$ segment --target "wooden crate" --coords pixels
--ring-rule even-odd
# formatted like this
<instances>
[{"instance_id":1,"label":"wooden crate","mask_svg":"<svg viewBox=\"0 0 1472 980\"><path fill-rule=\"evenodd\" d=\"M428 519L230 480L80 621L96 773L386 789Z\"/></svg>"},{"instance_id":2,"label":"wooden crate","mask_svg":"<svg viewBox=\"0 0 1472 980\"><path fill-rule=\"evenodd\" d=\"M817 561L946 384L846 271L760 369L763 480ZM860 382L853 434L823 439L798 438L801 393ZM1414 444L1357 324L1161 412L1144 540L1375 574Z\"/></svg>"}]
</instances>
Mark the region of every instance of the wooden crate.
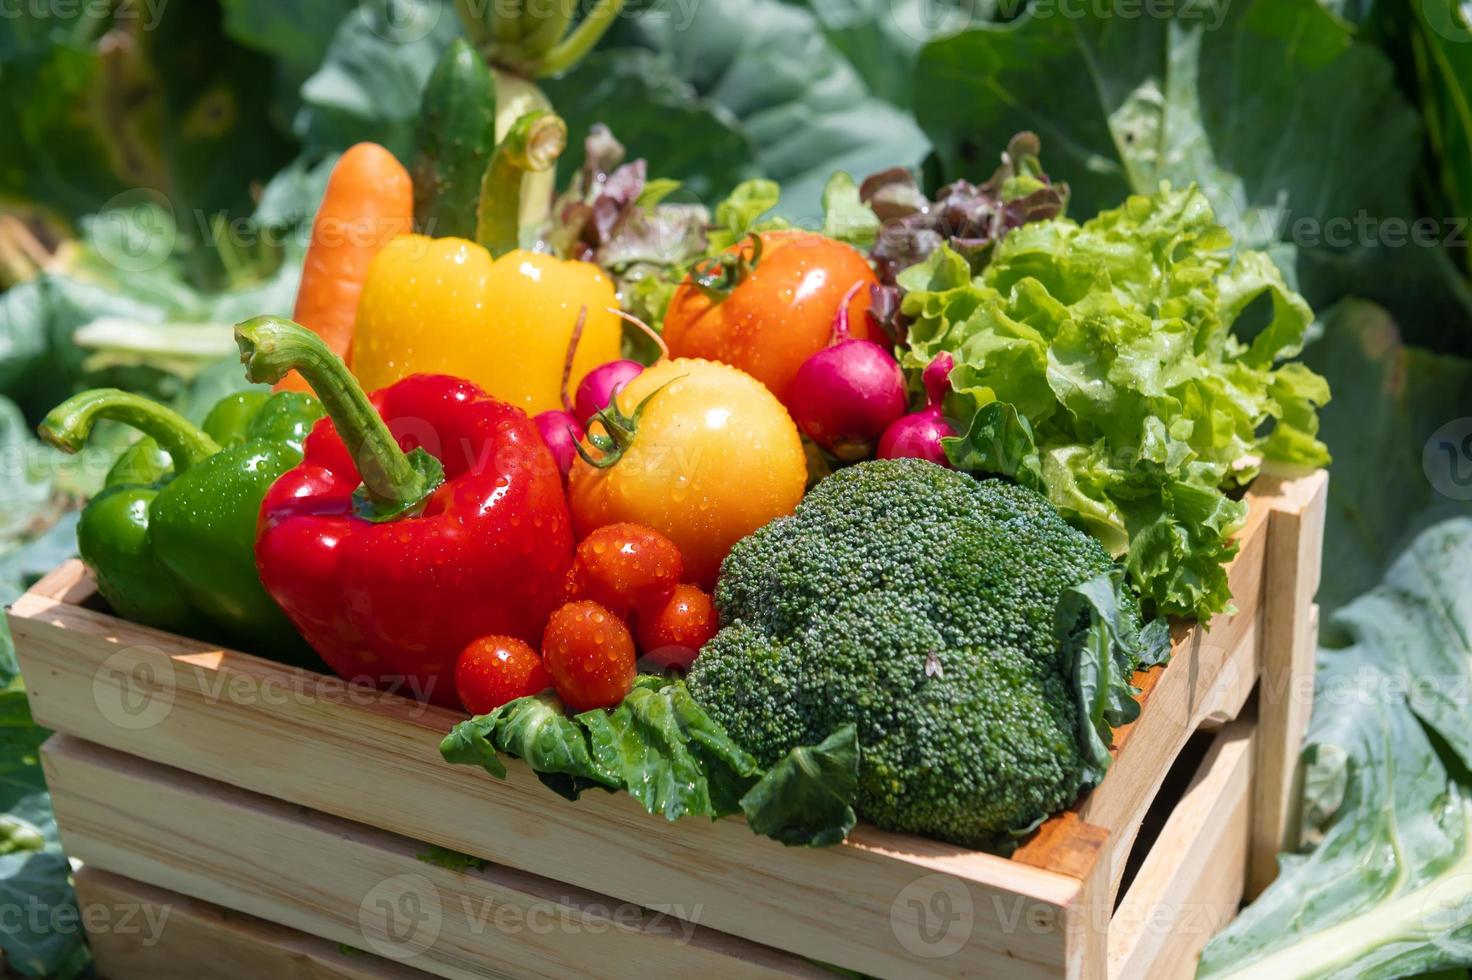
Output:
<instances>
[{"instance_id":1,"label":"wooden crate","mask_svg":"<svg viewBox=\"0 0 1472 980\"><path fill-rule=\"evenodd\" d=\"M91 922L89 941L98 975L107 980L262 980L427 980L427 973L217 905L88 866L74 876L78 903Z\"/></svg>"},{"instance_id":2,"label":"wooden crate","mask_svg":"<svg viewBox=\"0 0 1472 980\"><path fill-rule=\"evenodd\" d=\"M452 931L407 961L437 976L542 975L700 967L730 974L806 972L805 957L878 976L1151 977L1186 972L1212 929L1157 924L1173 908L1196 908L1214 928L1231 915L1243 891L1263 884L1287 831L1292 769L1307 712L1325 477L1315 473L1263 475L1249 491L1250 513L1230 575L1237 613L1176 629L1171 666L1141 676L1142 717L1116 734L1117 761L1100 787L1048 823L1010 859L862 826L836 849L787 849L750 833L740 820L662 822L622 795L593 794L574 804L555 798L519 763L504 782L439 760L437 745L458 715L118 620L103 611L81 566L64 565L13 605L11 623L36 720L64 734L45 753L65 843L81 858L99 867L344 943L374 929L348 916L379 886L402 900L405 876L427 879L454 904L483 893L545 903L557 891L559 915L576 919L592 904L699 924L698 943L645 930L559 933L555 951L524 933L514 940ZM1204 767L1122 897L1117 894L1141 821L1191 734L1238 716L1255 688L1257 715L1222 729ZM491 869L462 875L413 860L423 841L487 859Z\"/></svg>"}]
</instances>

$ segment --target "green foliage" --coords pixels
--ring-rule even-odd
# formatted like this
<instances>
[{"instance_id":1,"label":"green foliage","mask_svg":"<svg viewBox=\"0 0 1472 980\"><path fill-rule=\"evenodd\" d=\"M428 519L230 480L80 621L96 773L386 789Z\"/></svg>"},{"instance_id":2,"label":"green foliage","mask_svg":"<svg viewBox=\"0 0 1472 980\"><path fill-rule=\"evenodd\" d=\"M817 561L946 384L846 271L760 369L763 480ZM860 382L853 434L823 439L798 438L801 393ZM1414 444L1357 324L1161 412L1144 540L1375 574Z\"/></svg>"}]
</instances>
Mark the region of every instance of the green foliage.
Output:
<instances>
[{"instance_id":1,"label":"green foliage","mask_svg":"<svg viewBox=\"0 0 1472 980\"><path fill-rule=\"evenodd\" d=\"M777 761L741 799L740 804L753 831L776 839L790 846L828 846L842 841L858 822L852 803L857 794L860 752L854 725L844 725L816 746L797 746Z\"/></svg>"},{"instance_id":2,"label":"green foliage","mask_svg":"<svg viewBox=\"0 0 1472 980\"><path fill-rule=\"evenodd\" d=\"M1451 498L1429 482L1423 460L1434 433L1459 418L1472 419L1472 361L1405 346L1394 322L1384 309L1365 301L1347 300L1324 315L1320 336L1305 348L1304 362L1327 378L1337 397L1321 411L1321 436L1333 449L1323 563L1325 570L1317 600L1327 614L1375 585L1393 558L1404 550L1422 529L1454 515L1472 516L1472 500ZM1443 459L1433 461L1445 474L1450 464L1472 470L1472 458L1453 464ZM1325 617L1324 633L1332 635L1333 621Z\"/></svg>"},{"instance_id":3,"label":"green foliage","mask_svg":"<svg viewBox=\"0 0 1472 980\"><path fill-rule=\"evenodd\" d=\"M985 24L926 45L919 58L917 89L947 95L918 101L915 110L948 174L961 177L990 167L979 156L1024 128L1067 137L1049 142L1051 168L1072 186L1071 212L1084 218L1135 193L1151 193L1164 178L1181 187L1197 181L1241 248L1267 249L1313 306L1322 309L1348 293L1375 300L1396 315L1409 340L1472 353L1472 302L1444 249L1417 247L1405 239L1417 214L1412 188L1421 143L1416 115L1396 87L1391 63L1380 51L1354 40L1352 27L1311 0L1179 0L1172 19L1127 14L1123 0L1107 0L1078 16L1025 16L1005 25Z\"/></svg>"},{"instance_id":4,"label":"green foliage","mask_svg":"<svg viewBox=\"0 0 1472 980\"><path fill-rule=\"evenodd\" d=\"M673 821L687 814L715 818L739 811L739 798L756 778L755 762L723 733L690 696L683 682L645 675L639 679L630 695L612 710L598 709L569 716L554 694L517 699L489 713L458 724L442 742L441 753L447 762L479 765L500 779L507 774L500 752L523 759L550 788L573 800L590 787L627 791L649 812Z\"/></svg>"},{"instance_id":5,"label":"green foliage","mask_svg":"<svg viewBox=\"0 0 1472 980\"><path fill-rule=\"evenodd\" d=\"M1129 590L1118 588L1115 565L1095 540L1067 525L1040 494L1000 481L982 481L916 459L859 463L819 482L790 517L778 519L737 544L724 564L715 597L724 627L703 649L688 678L690 691L717 723L764 765L776 766L795 746L818 745L846 725L853 725L861 750L855 811L878 826L979 846L998 846L1068 803L1102 772L1094 741L1135 715L1128 680L1136 665L1157 662L1165 640L1163 626L1141 633L1138 609Z\"/></svg>"},{"instance_id":6,"label":"green foliage","mask_svg":"<svg viewBox=\"0 0 1472 980\"><path fill-rule=\"evenodd\" d=\"M23 5L0 21L0 129L10 134L0 166L0 195L26 199L72 217L91 213L128 188L144 188L163 196L180 218L181 233L194 242L197 216L249 214L251 183L269 177L291 156L286 135L271 124L270 109L276 94L271 60L234 42L225 31L219 6L209 2L183 4Z\"/></svg>"},{"instance_id":7,"label":"green foliage","mask_svg":"<svg viewBox=\"0 0 1472 980\"><path fill-rule=\"evenodd\" d=\"M1452 519L1427 529L1391 566L1382 583L1337 613L1334 626L1345 644L1320 650L1313 719L1304 752L1306 819L1317 846L1309 853L1284 855L1279 879L1205 950L1199 975L1204 978L1276 976L1388 979L1467 963L1472 955L1472 789L1467 780L1472 754L1465 695L1472 668L1472 520Z\"/></svg>"},{"instance_id":8,"label":"green foliage","mask_svg":"<svg viewBox=\"0 0 1472 980\"><path fill-rule=\"evenodd\" d=\"M661 0L625 23L602 47L605 57L591 59L547 91L559 109L578 104L586 90L620 97L597 105L595 113L568 121L605 121L632 152L658 162L660 173L683 180L705 200L724 194L741 177L759 175L781 182L784 189L783 216L814 228L819 221L821 191L834 169L863 175L893 165L918 165L928 146L909 114L878 97L808 10L775 0L687 5ZM625 76L618 88L610 87L606 77L613 72ZM690 116L697 111L710 118L696 126ZM622 44L651 53L641 57L625 51ZM895 67L904 66L904 56L896 54ZM750 148L736 156L741 143Z\"/></svg>"}]
</instances>

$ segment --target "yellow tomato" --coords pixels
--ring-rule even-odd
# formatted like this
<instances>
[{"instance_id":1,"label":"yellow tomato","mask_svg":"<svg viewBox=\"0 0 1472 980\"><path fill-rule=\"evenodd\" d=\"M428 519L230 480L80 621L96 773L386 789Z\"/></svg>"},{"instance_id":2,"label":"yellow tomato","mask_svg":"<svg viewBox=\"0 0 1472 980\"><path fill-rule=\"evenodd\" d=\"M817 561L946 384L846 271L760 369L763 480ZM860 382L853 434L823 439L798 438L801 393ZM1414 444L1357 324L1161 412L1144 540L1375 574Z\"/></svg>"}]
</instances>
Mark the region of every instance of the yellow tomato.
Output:
<instances>
[{"instance_id":1,"label":"yellow tomato","mask_svg":"<svg viewBox=\"0 0 1472 980\"><path fill-rule=\"evenodd\" d=\"M372 260L359 304L350 363L362 386L371 391L415 373L439 373L470 379L495 397L534 413L561 407L561 382L567 347L581 307L587 307L587 318L573 364L570 389L590 370L621 355L622 322L608 310L618 306L614 287L608 276L594 265L516 249L493 261L487 249L464 239L408 235L394 239Z\"/></svg>"},{"instance_id":2,"label":"yellow tomato","mask_svg":"<svg viewBox=\"0 0 1472 980\"><path fill-rule=\"evenodd\" d=\"M633 522L661 532L680 548L687 576L707 589L713 584L721 562L736 542L777 517L791 513L803 495L807 472L804 451L796 427L776 397L758 381L732 366L699 359L678 359L661 362L636 377L616 396L618 411L630 417L644 399L650 398L616 462L604 470L577 459L570 474L569 501L577 534L581 538L597 528L617 522ZM601 452L585 443L584 448L597 460Z\"/></svg>"}]
</instances>

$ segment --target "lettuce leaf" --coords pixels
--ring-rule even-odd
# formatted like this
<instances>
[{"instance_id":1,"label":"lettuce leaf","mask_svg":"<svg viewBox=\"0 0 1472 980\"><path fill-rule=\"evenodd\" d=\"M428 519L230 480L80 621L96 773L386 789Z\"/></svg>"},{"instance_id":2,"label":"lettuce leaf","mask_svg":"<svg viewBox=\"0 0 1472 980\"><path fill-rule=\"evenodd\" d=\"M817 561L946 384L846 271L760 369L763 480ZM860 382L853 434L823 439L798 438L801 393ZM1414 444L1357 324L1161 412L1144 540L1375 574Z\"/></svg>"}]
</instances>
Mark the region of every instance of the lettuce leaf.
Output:
<instances>
[{"instance_id":1,"label":"lettuce leaf","mask_svg":"<svg viewBox=\"0 0 1472 980\"><path fill-rule=\"evenodd\" d=\"M1064 676L1072 679L1079 716L1079 744L1086 763L1085 782L1096 785L1112 763L1110 751L1114 729L1135 721L1140 714L1139 689L1129 683L1136 670L1161 664L1171 655L1167 621L1158 618L1141 630L1119 611L1130 608L1133 600L1121 569L1116 568L1077 585L1063 594L1055 611L1055 631L1065 660Z\"/></svg>"},{"instance_id":2,"label":"lettuce leaf","mask_svg":"<svg viewBox=\"0 0 1472 980\"><path fill-rule=\"evenodd\" d=\"M854 724L840 728L815 747L800 746L791 750L765 773L740 801L740 806L753 830L790 846L825 846L841 842L857 823L852 803L858 789L860 751Z\"/></svg>"},{"instance_id":3,"label":"lettuce leaf","mask_svg":"<svg viewBox=\"0 0 1472 980\"><path fill-rule=\"evenodd\" d=\"M964 259L947 247L899 275L910 324L906 365L918 369L943 350L957 358L947 409L960 436L947 441L947 451L958 468L1005 474L1045 494L1067 519L1098 537L1124 563L1135 586L1162 613L1208 617L1230 605L1224 565L1237 550L1231 537L1245 519L1246 505L1223 492L1253 479L1263 458L1305 466L1325 465L1329 455L1317 437L1317 408L1330 398L1325 381L1299 363L1283 363L1300 352L1313 313L1263 252L1231 252L1232 240L1199 190L1163 187L1151 196L1138 195L1082 225L1063 219L1029 223L1012 231L998 244L990 265L974 279Z\"/></svg>"},{"instance_id":4,"label":"lettuce leaf","mask_svg":"<svg viewBox=\"0 0 1472 980\"><path fill-rule=\"evenodd\" d=\"M441 755L449 763L477 765L499 779L508 775L501 754L522 758L547 786L572 801L589 788L628 792L650 813L672 821L686 816L721 817L744 812L753 831L791 845L824 846L841 842L857 822L851 803L857 788L858 747L852 726L834 733L819 746L796 748L765 773L751 755L737 745L691 696L683 680L641 675L629 695L614 709L596 709L569 716L553 693L518 699L489 713L459 723L441 742Z\"/></svg>"},{"instance_id":5,"label":"lettuce leaf","mask_svg":"<svg viewBox=\"0 0 1472 980\"><path fill-rule=\"evenodd\" d=\"M714 818L738 812L740 798L758 771L756 760L734 743L692 698L682 681L670 682L658 677L644 677L615 709L587 711L575 716L587 731L593 757L601 768L616 775L619 786L636 798L647 811L673 821L687 814Z\"/></svg>"}]
</instances>

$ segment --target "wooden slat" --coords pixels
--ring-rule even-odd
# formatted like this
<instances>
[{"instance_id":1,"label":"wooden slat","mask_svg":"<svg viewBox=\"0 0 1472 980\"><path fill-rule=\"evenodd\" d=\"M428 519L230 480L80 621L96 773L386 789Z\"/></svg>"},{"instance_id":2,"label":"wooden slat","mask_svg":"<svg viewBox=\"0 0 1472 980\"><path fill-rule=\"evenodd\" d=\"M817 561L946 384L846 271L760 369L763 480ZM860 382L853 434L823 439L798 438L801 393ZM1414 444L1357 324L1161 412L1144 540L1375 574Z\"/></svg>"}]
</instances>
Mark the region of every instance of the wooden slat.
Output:
<instances>
[{"instance_id":1,"label":"wooden slat","mask_svg":"<svg viewBox=\"0 0 1472 980\"><path fill-rule=\"evenodd\" d=\"M1176 623L1170 667L1136 675L1135 684L1143 689L1141 718L1115 733L1116 760L1104 782L1081 801L1078 811L1085 822L1110 829L1111 898L1117 890L1138 828L1172 764L1191 735L1216 715L1237 713L1258 674L1257 655L1264 563L1267 547L1268 517L1281 489L1277 480L1267 479L1254 486L1249 496L1250 508L1247 522L1239 535L1240 549L1227 571L1236 613L1216 616L1208 629Z\"/></svg>"},{"instance_id":2,"label":"wooden slat","mask_svg":"<svg viewBox=\"0 0 1472 980\"><path fill-rule=\"evenodd\" d=\"M89 928L89 943L98 974L107 980L264 980L425 980L427 973L229 909L91 867L84 867L74 875L77 898Z\"/></svg>"},{"instance_id":3,"label":"wooden slat","mask_svg":"<svg viewBox=\"0 0 1472 980\"><path fill-rule=\"evenodd\" d=\"M37 723L153 761L647 907L678 903L701 909L701 924L806 956L880 976L984 975L993 963L1008 961L1017 977L1059 977L1066 967L1070 924L1078 915L1083 883L1070 877L930 840L860 827L839 848L791 850L754 835L738 820L661 822L624 795L590 794L574 805L557 799L519 762L502 782L469 767L445 765L437 746L458 715L231 651L215 650L89 610L29 595L15 603L11 618ZM944 900L977 909L960 950L941 958L923 940L922 917ZM1031 926L1020 930L995 916L995 909L1020 910Z\"/></svg>"},{"instance_id":4,"label":"wooden slat","mask_svg":"<svg viewBox=\"0 0 1472 980\"><path fill-rule=\"evenodd\" d=\"M472 978L494 973L522 977L564 977L635 972L650 978L685 978L704 975L762 978L823 976L824 972L801 959L722 934L687 921L501 867L454 871L418 860L422 844L127 756L68 736L52 736L42 753L67 852L89 865L232 908L445 977Z\"/></svg>"},{"instance_id":5,"label":"wooden slat","mask_svg":"<svg viewBox=\"0 0 1472 980\"><path fill-rule=\"evenodd\" d=\"M1234 917L1243 891L1253 762L1253 720L1244 718L1228 725L1218 736L1116 910L1110 932L1108 952L1110 980L1179 980L1194 976L1197 957L1208 940Z\"/></svg>"},{"instance_id":6,"label":"wooden slat","mask_svg":"<svg viewBox=\"0 0 1472 980\"><path fill-rule=\"evenodd\" d=\"M1312 602L1319 586L1328 474L1315 470L1306 474L1281 476L1281 492L1274 497L1264 574L1263 625L1259 655L1262 667L1258 709L1259 725L1247 894L1253 898L1276 877L1278 852L1296 847L1290 816L1301 744L1311 712L1315 649L1317 645L1317 616Z\"/></svg>"}]
</instances>

